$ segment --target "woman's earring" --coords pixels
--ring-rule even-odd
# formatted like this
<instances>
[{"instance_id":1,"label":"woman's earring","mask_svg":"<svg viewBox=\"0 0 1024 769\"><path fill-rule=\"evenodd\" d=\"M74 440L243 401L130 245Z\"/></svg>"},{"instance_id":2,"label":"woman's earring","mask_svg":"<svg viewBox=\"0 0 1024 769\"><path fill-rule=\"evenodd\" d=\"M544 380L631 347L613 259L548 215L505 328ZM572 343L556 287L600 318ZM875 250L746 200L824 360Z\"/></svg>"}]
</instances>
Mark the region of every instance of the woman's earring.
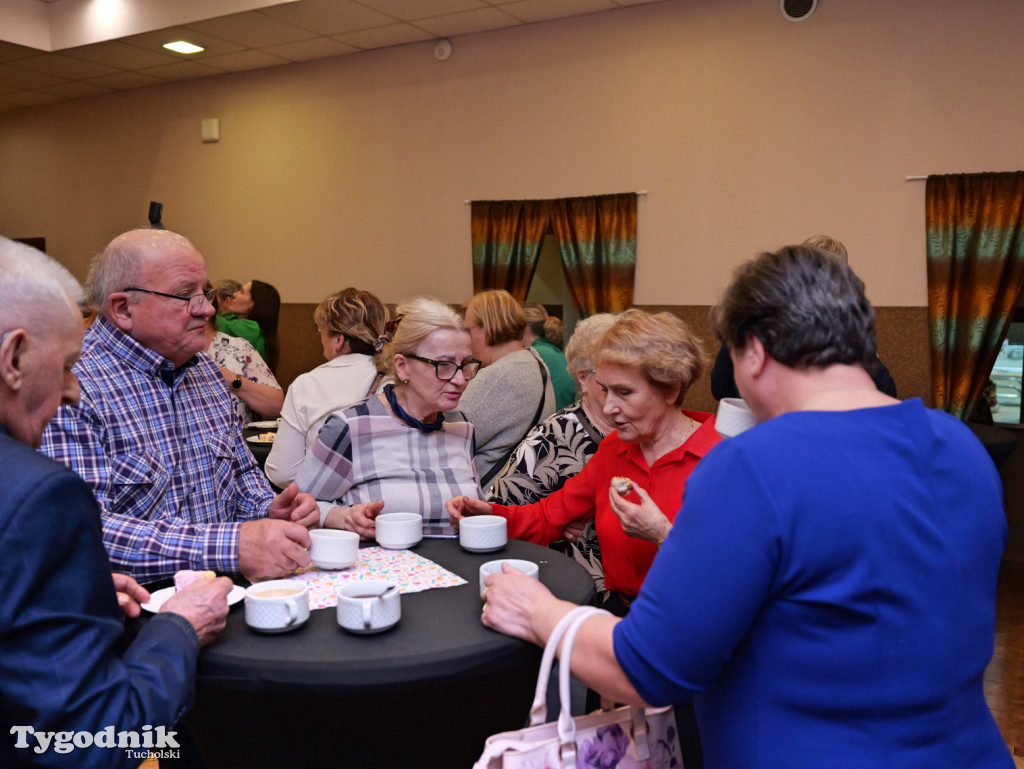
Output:
<instances>
[{"instance_id":1,"label":"woman's earring","mask_svg":"<svg viewBox=\"0 0 1024 769\"><path fill-rule=\"evenodd\" d=\"M409 384L410 379L403 379L402 378L401 383L405 385Z\"/></svg>"}]
</instances>

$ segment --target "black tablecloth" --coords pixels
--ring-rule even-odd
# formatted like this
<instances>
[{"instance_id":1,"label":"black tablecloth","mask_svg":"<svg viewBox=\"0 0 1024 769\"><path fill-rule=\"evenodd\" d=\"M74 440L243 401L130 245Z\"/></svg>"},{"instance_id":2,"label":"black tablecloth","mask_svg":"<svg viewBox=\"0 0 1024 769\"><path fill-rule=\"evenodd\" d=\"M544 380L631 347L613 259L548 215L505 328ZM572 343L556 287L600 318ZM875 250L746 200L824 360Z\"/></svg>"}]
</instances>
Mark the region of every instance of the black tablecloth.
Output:
<instances>
[{"instance_id":1,"label":"black tablecloth","mask_svg":"<svg viewBox=\"0 0 1024 769\"><path fill-rule=\"evenodd\" d=\"M499 553L474 554L463 551L454 540L425 540L412 550L468 580L466 585L402 595L402 619L395 628L379 635L351 635L337 626L335 609L314 610L306 626L282 635L262 635L245 626L243 605L234 607L222 637L200 654L196 705L186 720L210 767L298 766L312 760L334 767L469 767L481 752L484 739L492 733L521 727L527 716L542 650L481 626L478 569L483 562L502 557L520 558L540 563L540 580L558 596L577 603L592 602L595 591L591 577L567 556L536 545L513 540Z\"/></svg>"}]
</instances>

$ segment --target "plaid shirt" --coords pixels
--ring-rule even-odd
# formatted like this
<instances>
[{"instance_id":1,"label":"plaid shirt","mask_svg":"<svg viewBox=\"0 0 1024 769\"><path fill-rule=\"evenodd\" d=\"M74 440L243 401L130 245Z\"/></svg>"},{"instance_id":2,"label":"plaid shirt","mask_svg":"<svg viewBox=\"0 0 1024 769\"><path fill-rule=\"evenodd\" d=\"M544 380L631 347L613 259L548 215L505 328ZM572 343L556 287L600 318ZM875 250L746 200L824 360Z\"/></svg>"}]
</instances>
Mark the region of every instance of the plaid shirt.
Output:
<instances>
[{"instance_id":1,"label":"plaid shirt","mask_svg":"<svg viewBox=\"0 0 1024 769\"><path fill-rule=\"evenodd\" d=\"M143 583L166 577L183 568L210 569L220 572L238 572L238 539L241 522L265 516L274 494L246 447L222 375L208 357L196 356L179 369L99 316L86 334L82 356L75 368L81 387L81 402L74 406L62 406L44 433L43 452L74 470L91 486L101 507L104 543L113 565Z\"/></svg>"}]
</instances>

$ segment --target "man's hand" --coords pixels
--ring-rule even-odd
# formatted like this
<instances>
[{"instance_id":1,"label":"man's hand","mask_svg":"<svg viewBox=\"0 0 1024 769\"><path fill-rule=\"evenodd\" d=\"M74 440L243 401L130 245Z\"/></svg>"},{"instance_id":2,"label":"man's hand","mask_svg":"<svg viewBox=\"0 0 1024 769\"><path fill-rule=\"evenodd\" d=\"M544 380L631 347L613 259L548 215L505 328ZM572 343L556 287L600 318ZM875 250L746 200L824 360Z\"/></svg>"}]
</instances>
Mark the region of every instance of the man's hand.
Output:
<instances>
[{"instance_id":1,"label":"man's hand","mask_svg":"<svg viewBox=\"0 0 1024 769\"><path fill-rule=\"evenodd\" d=\"M310 559L307 551L311 544L308 530L298 523L270 518L264 518L243 523L240 530L239 543L239 569L248 578L271 578L283 576L310 564Z\"/></svg>"},{"instance_id":2,"label":"man's hand","mask_svg":"<svg viewBox=\"0 0 1024 769\"><path fill-rule=\"evenodd\" d=\"M452 525L457 529L460 521L463 517L486 514L491 514L492 510L491 505L481 500L462 495L451 499L445 503L445 507L449 515Z\"/></svg>"},{"instance_id":3,"label":"man's hand","mask_svg":"<svg viewBox=\"0 0 1024 769\"><path fill-rule=\"evenodd\" d=\"M376 537L375 524L375 518L384 508L383 499L364 504L357 504L350 507L336 506L330 510L324 521L324 528L330 528L341 529L356 532L362 539L372 539Z\"/></svg>"},{"instance_id":4,"label":"man's hand","mask_svg":"<svg viewBox=\"0 0 1024 769\"><path fill-rule=\"evenodd\" d=\"M181 591L176 593L161 606L160 612L173 612L186 618L196 630L201 646L205 646L214 640L225 627L228 611L227 596L233 586L232 581L225 576L214 579L200 579Z\"/></svg>"},{"instance_id":5,"label":"man's hand","mask_svg":"<svg viewBox=\"0 0 1024 769\"><path fill-rule=\"evenodd\" d=\"M113 573L112 576L119 606L126 616L134 618L139 616L141 612L140 604L148 602L151 596L149 592L138 584L132 577L121 573Z\"/></svg>"},{"instance_id":6,"label":"man's hand","mask_svg":"<svg viewBox=\"0 0 1024 769\"><path fill-rule=\"evenodd\" d=\"M268 511L268 517L290 521L310 529L319 527L320 519L319 508L314 498L308 493L299 492L298 486L293 482L278 495L272 501Z\"/></svg>"}]
</instances>

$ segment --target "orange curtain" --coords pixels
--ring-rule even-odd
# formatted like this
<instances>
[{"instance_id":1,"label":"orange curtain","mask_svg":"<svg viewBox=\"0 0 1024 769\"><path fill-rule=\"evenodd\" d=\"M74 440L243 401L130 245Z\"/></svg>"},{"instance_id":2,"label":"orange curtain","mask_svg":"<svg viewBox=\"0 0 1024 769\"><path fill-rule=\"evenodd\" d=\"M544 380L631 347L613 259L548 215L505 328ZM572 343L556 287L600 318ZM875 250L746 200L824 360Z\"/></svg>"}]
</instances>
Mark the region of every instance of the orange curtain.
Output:
<instances>
[{"instance_id":1,"label":"orange curtain","mask_svg":"<svg viewBox=\"0 0 1024 769\"><path fill-rule=\"evenodd\" d=\"M982 394L1024 286L1024 240L1021 233L1024 220L1024 172L929 176L926 187L929 313L933 388L936 406L964 419L969 419Z\"/></svg>"},{"instance_id":2,"label":"orange curtain","mask_svg":"<svg viewBox=\"0 0 1024 769\"><path fill-rule=\"evenodd\" d=\"M558 241L571 300L582 317L601 312L620 312L632 306L636 258L637 198L635 193L551 200L551 215L553 228Z\"/></svg>"},{"instance_id":3,"label":"orange curtain","mask_svg":"<svg viewBox=\"0 0 1024 769\"><path fill-rule=\"evenodd\" d=\"M505 289L518 301L525 300L535 271L542 242L550 221L548 201L473 201L471 209L471 230L473 254L473 271L474 293L489 289Z\"/></svg>"}]
</instances>

